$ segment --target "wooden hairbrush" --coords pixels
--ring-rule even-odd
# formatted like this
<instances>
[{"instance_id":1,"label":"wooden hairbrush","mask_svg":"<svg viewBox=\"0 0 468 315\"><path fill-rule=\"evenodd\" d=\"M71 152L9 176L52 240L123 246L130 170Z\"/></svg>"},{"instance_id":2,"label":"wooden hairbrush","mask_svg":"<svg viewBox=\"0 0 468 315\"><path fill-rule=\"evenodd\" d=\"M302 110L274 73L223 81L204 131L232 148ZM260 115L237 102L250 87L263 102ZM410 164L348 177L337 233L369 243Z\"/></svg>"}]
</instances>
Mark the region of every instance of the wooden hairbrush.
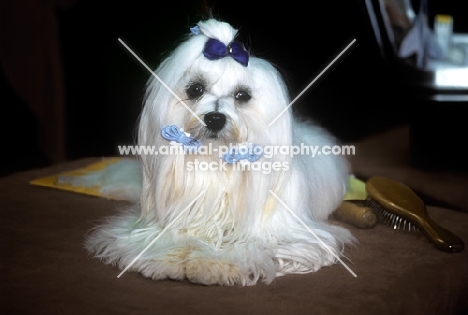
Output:
<instances>
[{"instance_id":1,"label":"wooden hairbrush","mask_svg":"<svg viewBox=\"0 0 468 315\"><path fill-rule=\"evenodd\" d=\"M424 201L418 197L414 191L408 187L400 183L385 177L380 177L376 176L368 179L365 186L367 194L367 205L373 208L379 217L380 221L396 229L411 230L416 230L416 228L423 232L427 239L439 249L443 251L453 253L462 251L464 248L464 242L457 236L448 230L440 226L429 217Z\"/></svg>"}]
</instances>

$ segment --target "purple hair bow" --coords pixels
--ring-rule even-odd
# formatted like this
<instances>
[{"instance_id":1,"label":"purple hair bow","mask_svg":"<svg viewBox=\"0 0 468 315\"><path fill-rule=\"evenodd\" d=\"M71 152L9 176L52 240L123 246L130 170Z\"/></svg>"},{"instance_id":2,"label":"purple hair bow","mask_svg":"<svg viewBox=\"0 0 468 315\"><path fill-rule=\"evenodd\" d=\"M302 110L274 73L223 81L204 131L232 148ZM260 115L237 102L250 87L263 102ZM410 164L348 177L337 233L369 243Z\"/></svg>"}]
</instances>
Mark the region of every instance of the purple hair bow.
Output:
<instances>
[{"instance_id":1,"label":"purple hair bow","mask_svg":"<svg viewBox=\"0 0 468 315\"><path fill-rule=\"evenodd\" d=\"M234 41L230 43L226 46L225 44L218 40L211 37L205 44L204 48L203 53L205 57L211 60L217 60L229 55L242 65L247 67L249 59L249 55L239 43Z\"/></svg>"}]
</instances>

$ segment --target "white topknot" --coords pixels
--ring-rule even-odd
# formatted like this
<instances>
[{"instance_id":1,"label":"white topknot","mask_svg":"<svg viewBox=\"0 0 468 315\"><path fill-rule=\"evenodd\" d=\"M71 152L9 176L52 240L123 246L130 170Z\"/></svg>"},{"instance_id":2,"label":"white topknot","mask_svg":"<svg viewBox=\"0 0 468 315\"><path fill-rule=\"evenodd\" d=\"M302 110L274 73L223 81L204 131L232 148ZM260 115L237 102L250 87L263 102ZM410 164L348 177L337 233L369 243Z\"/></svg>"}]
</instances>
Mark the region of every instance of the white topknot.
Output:
<instances>
[{"instance_id":1,"label":"white topknot","mask_svg":"<svg viewBox=\"0 0 468 315\"><path fill-rule=\"evenodd\" d=\"M222 42L227 45L229 43L233 41L238 31L238 30L234 28L228 23L213 19L211 19L204 21L200 21L197 25L199 26L201 33L210 38L216 39Z\"/></svg>"}]
</instances>

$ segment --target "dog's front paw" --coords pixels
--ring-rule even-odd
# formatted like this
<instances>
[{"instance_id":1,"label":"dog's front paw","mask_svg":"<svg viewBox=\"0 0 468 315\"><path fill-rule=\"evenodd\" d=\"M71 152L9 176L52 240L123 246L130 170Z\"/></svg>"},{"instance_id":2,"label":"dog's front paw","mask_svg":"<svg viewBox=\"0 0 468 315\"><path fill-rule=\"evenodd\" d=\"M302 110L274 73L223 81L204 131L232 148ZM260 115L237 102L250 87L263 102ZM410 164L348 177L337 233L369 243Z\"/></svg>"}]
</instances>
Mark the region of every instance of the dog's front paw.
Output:
<instances>
[{"instance_id":1,"label":"dog's front paw","mask_svg":"<svg viewBox=\"0 0 468 315\"><path fill-rule=\"evenodd\" d=\"M150 278L154 280L170 279L175 280L185 280L185 261L190 251L188 248L177 248L167 253L163 256L157 259L143 259L139 264L138 268L143 276Z\"/></svg>"},{"instance_id":2,"label":"dog's front paw","mask_svg":"<svg viewBox=\"0 0 468 315\"><path fill-rule=\"evenodd\" d=\"M194 283L209 285L224 285L228 286L237 285L252 285L254 284L249 274L243 271L237 266L231 262L210 258L197 257L189 260L186 265L186 275L188 280Z\"/></svg>"}]
</instances>

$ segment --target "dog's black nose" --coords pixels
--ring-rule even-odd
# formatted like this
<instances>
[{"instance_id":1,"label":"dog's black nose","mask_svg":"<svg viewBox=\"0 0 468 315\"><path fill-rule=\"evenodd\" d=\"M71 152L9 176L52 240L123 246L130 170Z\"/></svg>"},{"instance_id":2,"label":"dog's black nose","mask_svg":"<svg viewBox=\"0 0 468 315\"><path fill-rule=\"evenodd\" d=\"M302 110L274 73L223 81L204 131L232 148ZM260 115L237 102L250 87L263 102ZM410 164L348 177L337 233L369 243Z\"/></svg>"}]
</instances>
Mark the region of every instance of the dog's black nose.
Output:
<instances>
[{"instance_id":1,"label":"dog's black nose","mask_svg":"<svg viewBox=\"0 0 468 315\"><path fill-rule=\"evenodd\" d=\"M217 112L209 112L211 113L207 113L204 117L204 121L206 125L207 126L205 127L214 132L217 132L221 130L224 126L226 122L226 117L224 114Z\"/></svg>"}]
</instances>

